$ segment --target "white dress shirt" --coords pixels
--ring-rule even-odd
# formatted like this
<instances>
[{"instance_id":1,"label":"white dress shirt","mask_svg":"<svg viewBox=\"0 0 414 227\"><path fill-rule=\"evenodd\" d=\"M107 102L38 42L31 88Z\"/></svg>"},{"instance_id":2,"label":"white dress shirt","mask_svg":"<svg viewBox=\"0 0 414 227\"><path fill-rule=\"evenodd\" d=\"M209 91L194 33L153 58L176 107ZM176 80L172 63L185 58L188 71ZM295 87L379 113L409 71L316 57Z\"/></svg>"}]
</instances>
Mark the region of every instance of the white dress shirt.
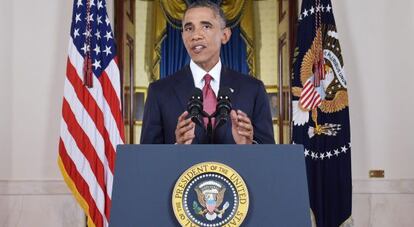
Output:
<instances>
[{"instance_id":1,"label":"white dress shirt","mask_svg":"<svg viewBox=\"0 0 414 227\"><path fill-rule=\"evenodd\" d=\"M207 72L191 60L190 64L190 68L193 76L195 87L196 87L202 90L205 84L204 77L207 73L208 74L213 78L210 83L211 86L216 96L217 96L219 90L221 70L222 66L220 58L218 62L209 72Z\"/></svg>"}]
</instances>

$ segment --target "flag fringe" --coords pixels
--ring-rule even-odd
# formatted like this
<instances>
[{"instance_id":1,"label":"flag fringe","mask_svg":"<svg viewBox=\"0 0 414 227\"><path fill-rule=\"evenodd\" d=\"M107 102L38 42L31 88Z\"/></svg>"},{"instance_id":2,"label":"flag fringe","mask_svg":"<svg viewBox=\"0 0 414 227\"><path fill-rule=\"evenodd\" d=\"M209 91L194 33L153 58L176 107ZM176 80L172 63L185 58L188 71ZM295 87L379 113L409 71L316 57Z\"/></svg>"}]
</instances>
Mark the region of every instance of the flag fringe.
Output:
<instances>
[{"instance_id":1,"label":"flag fringe","mask_svg":"<svg viewBox=\"0 0 414 227\"><path fill-rule=\"evenodd\" d=\"M312 227L317 227L316 222L316 220L312 209L310 209L311 221L312 226L311 224Z\"/></svg>"},{"instance_id":2,"label":"flag fringe","mask_svg":"<svg viewBox=\"0 0 414 227\"><path fill-rule=\"evenodd\" d=\"M339 227L350 227L354 226L352 215L348 217ZM310 210L311 220L312 227L317 227L316 222L316 220L313 212L311 208Z\"/></svg>"},{"instance_id":3,"label":"flag fringe","mask_svg":"<svg viewBox=\"0 0 414 227\"><path fill-rule=\"evenodd\" d=\"M345 220L340 226L341 227L350 227L354 226L352 215L349 217L347 217L349 218Z\"/></svg>"},{"instance_id":4,"label":"flag fringe","mask_svg":"<svg viewBox=\"0 0 414 227\"><path fill-rule=\"evenodd\" d=\"M76 186L75 184L67 173L60 156L58 156L58 165L61 171L64 180L74 196L78 203L81 207L86 215L87 215L87 226L90 227L96 227L95 223L92 220L89 213L89 207L87 203L83 197L80 194L76 188Z\"/></svg>"}]
</instances>

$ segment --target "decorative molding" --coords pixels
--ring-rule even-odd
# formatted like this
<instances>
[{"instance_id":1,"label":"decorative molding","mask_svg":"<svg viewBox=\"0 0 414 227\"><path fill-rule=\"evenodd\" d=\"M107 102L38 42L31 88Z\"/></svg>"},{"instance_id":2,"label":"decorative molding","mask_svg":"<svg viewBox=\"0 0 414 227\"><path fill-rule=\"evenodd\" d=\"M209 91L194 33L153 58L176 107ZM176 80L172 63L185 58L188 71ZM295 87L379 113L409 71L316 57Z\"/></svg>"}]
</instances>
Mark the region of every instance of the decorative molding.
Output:
<instances>
[{"instance_id":1,"label":"decorative molding","mask_svg":"<svg viewBox=\"0 0 414 227\"><path fill-rule=\"evenodd\" d=\"M36 195L72 195L69 189L66 184L63 180L41 180L37 181L33 180L21 181L8 181L0 180L0 196L5 196Z\"/></svg>"},{"instance_id":2,"label":"decorative molding","mask_svg":"<svg viewBox=\"0 0 414 227\"><path fill-rule=\"evenodd\" d=\"M128 115L129 133L129 138L126 142L130 144L134 144L135 133L134 130L133 112L134 106L134 95L135 73L135 39L131 35L127 33L126 36L126 44L128 49L127 50L129 54L125 57L129 59L124 61L124 63L129 61L129 65L127 65L127 69L129 77L129 103L127 103L128 107L127 108L129 111ZM125 88L123 88L123 89L125 93Z\"/></svg>"},{"instance_id":3,"label":"decorative molding","mask_svg":"<svg viewBox=\"0 0 414 227\"><path fill-rule=\"evenodd\" d=\"M290 105L285 105L284 101L284 97L285 93L283 91L283 86L285 77L283 69L284 69L285 60L289 59L289 56L284 56L283 53L284 48L288 45L287 34L285 31L284 33L279 36L278 45L278 88L280 92L279 93L278 99L279 103L279 109L278 118L282 120L282 123L285 118L285 108L290 108ZM283 144L285 143L284 138L284 125L282 124L278 124L279 132L279 144Z\"/></svg>"},{"instance_id":4,"label":"decorative molding","mask_svg":"<svg viewBox=\"0 0 414 227\"><path fill-rule=\"evenodd\" d=\"M131 0L129 0L129 5L127 2L126 7L127 7L126 10L126 14L130 22L130 23L134 24L135 20L134 21L135 13L135 1Z\"/></svg>"},{"instance_id":5,"label":"decorative molding","mask_svg":"<svg viewBox=\"0 0 414 227\"><path fill-rule=\"evenodd\" d=\"M279 0L279 7L278 5L279 11L279 24L283 21L287 13L283 6L284 6L283 2L287 0Z\"/></svg>"},{"instance_id":6,"label":"decorative molding","mask_svg":"<svg viewBox=\"0 0 414 227\"><path fill-rule=\"evenodd\" d=\"M9 180L0 180L0 196L30 195L72 195L64 180L15 180L17 181ZM353 179L353 194L414 194L414 179L392 179L388 180L384 179L379 180L377 179Z\"/></svg>"}]
</instances>

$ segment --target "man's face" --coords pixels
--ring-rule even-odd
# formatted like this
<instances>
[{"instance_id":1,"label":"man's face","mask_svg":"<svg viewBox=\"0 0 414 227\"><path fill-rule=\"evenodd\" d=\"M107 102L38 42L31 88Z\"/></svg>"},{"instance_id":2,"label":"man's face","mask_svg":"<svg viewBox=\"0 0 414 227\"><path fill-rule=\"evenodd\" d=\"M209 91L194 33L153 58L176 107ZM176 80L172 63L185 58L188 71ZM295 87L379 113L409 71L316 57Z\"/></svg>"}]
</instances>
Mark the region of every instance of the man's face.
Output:
<instances>
[{"instance_id":1,"label":"man's face","mask_svg":"<svg viewBox=\"0 0 414 227\"><path fill-rule=\"evenodd\" d=\"M185 47L191 58L194 62L206 71L210 71L219 60L221 45L227 43L231 34L230 28L225 28L225 25L221 21L219 16L215 14L212 9L204 7L200 7L198 8L193 8L187 11L183 20L183 28L182 37Z\"/></svg>"}]
</instances>

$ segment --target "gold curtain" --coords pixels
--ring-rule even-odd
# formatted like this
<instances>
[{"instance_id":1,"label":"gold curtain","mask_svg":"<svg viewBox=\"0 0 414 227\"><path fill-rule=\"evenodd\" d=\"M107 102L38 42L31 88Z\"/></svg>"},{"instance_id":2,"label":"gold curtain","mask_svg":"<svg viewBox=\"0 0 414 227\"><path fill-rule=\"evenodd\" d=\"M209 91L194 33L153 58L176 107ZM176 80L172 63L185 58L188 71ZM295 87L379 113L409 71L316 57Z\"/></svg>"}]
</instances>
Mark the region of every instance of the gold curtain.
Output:
<instances>
[{"instance_id":1,"label":"gold curtain","mask_svg":"<svg viewBox=\"0 0 414 227\"><path fill-rule=\"evenodd\" d=\"M254 22L253 5L253 1L251 0L247 0L246 6L244 9L243 14L241 18L240 24L241 30L241 34L246 43L247 63L249 67L249 74L257 77L256 72L255 54L254 35Z\"/></svg>"},{"instance_id":2,"label":"gold curtain","mask_svg":"<svg viewBox=\"0 0 414 227\"><path fill-rule=\"evenodd\" d=\"M160 73L161 46L166 34L166 27L167 23L177 29L181 29L181 21L187 6L186 2L183 0L156 0L154 3L154 40L155 40L154 44L151 80L159 80ZM254 39L253 16L253 4L252 0L224 0L221 5L229 25L233 27L240 23L242 37L246 43L247 61L251 75L255 75L255 62Z\"/></svg>"},{"instance_id":3,"label":"gold curtain","mask_svg":"<svg viewBox=\"0 0 414 227\"><path fill-rule=\"evenodd\" d=\"M152 64L151 77L151 81L155 81L159 79L160 77L160 72L161 50L161 46L164 39L166 35L166 22L161 5L161 1L157 0L155 1L154 2L154 11L153 15L154 25L153 35L154 39L154 47L152 55ZM170 2L174 2L177 0L174 0Z\"/></svg>"},{"instance_id":4,"label":"gold curtain","mask_svg":"<svg viewBox=\"0 0 414 227\"><path fill-rule=\"evenodd\" d=\"M181 29L180 23L183 17L185 11L187 7L187 4L182 0L160 0L160 5L165 18L173 27L177 29Z\"/></svg>"}]
</instances>

